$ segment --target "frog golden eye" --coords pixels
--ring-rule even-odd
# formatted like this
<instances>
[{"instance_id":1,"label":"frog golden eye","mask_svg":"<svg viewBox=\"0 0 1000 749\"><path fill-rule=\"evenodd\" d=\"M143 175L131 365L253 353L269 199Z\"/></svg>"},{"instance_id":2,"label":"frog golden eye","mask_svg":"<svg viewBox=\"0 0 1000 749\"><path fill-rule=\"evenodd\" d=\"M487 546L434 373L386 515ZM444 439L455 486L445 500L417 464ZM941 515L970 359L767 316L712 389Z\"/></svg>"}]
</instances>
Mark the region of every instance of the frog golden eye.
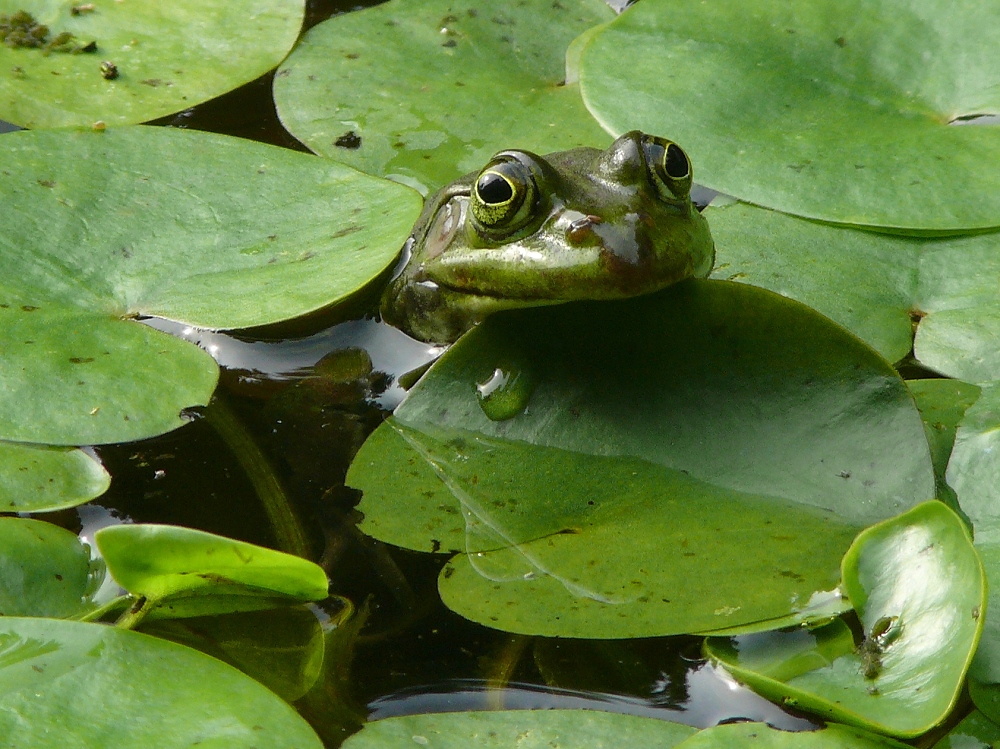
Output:
<instances>
[{"instance_id":1,"label":"frog golden eye","mask_svg":"<svg viewBox=\"0 0 1000 749\"><path fill-rule=\"evenodd\" d=\"M692 173L689 159L681 147L670 141L658 137L643 135L642 143L650 178L663 199L670 201L685 199L689 196L692 180Z\"/></svg>"},{"instance_id":2,"label":"frog golden eye","mask_svg":"<svg viewBox=\"0 0 1000 749\"><path fill-rule=\"evenodd\" d=\"M471 197L471 208L474 219L487 234L498 237L505 236L517 231L530 221L534 214L538 196L538 189L534 174L528 165L508 156L501 156L490 162L477 177Z\"/></svg>"}]
</instances>

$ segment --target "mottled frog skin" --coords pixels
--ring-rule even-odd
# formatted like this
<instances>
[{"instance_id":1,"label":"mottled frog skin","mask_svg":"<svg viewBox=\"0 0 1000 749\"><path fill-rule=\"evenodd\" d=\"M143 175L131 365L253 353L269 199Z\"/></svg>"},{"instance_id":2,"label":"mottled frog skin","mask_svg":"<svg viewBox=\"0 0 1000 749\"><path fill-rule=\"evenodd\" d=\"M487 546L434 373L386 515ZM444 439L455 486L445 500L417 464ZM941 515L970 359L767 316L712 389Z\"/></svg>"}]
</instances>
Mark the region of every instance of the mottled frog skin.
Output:
<instances>
[{"instance_id":1,"label":"mottled frog skin","mask_svg":"<svg viewBox=\"0 0 1000 749\"><path fill-rule=\"evenodd\" d=\"M514 149L497 153L481 171L464 176L429 198L404 249L402 267L381 297L382 318L420 340L441 343L452 342L491 313L501 310L587 299L617 299L649 293L686 278L708 276L714 263L714 245L707 223L690 201L692 170L685 152L673 142L634 130L619 137L607 150L579 148L542 156Z\"/></svg>"}]
</instances>

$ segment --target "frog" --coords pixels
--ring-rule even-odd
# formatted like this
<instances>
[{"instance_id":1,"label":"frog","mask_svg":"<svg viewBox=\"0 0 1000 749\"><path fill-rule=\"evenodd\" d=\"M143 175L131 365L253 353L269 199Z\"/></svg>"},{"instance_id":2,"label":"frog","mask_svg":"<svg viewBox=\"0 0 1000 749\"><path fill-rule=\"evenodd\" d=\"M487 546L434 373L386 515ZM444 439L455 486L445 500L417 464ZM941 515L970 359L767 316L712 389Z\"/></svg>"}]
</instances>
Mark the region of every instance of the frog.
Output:
<instances>
[{"instance_id":1,"label":"frog","mask_svg":"<svg viewBox=\"0 0 1000 749\"><path fill-rule=\"evenodd\" d=\"M617 138L607 149L580 147L541 156L526 150L504 150L495 154L483 168L449 183L427 199L380 301L381 319L420 340L440 344L450 344L489 315L499 311L582 300L616 300L654 292L687 278L708 276L714 265L715 247L707 222L690 200L693 175L690 159L678 143L633 129Z\"/></svg>"}]
</instances>

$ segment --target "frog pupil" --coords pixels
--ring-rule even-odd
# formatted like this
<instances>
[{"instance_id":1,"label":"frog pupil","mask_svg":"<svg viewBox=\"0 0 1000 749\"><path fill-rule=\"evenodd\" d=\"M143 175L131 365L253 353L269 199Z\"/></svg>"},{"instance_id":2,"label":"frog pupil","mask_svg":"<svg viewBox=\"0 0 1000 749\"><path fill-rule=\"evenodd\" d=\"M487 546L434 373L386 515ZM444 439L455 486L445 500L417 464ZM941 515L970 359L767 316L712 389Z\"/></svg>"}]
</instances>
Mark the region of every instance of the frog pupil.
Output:
<instances>
[{"instance_id":1,"label":"frog pupil","mask_svg":"<svg viewBox=\"0 0 1000 749\"><path fill-rule=\"evenodd\" d=\"M664 163L664 169L669 176L675 179L681 179L687 176L690 170L689 163L686 156L681 148L675 144L671 143L667 148Z\"/></svg>"},{"instance_id":2,"label":"frog pupil","mask_svg":"<svg viewBox=\"0 0 1000 749\"><path fill-rule=\"evenodd\" d=\"M489 172L482 175L477 182L476 189L479 196L483 203L490 205L497 205L505 203L511 200L514 194L513 189L509 181L502 176L494 172Z\"/></svg>"}]
</instances>

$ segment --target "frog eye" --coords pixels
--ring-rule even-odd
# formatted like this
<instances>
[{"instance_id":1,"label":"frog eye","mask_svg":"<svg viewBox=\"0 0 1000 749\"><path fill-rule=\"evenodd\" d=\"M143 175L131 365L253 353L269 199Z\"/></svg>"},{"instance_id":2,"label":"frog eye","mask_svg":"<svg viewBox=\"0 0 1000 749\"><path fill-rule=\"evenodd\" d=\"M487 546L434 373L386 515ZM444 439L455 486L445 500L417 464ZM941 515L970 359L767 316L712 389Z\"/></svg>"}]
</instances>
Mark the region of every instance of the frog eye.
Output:
<instances>
[{"instance_id":1,"label":"frog eye","mask_svg":"<svg viewBox=\"0 0 1000 749\"><path fill-rule=\"evenodd\" d=\"M491 161L477 177L471 197L471 206L473 217L486 233L496 236L506 236L520 229L533 217L538 198L538 188L534 174L528 165L510 156L500 156Z\"/></svg>"},{"instance_id":2,"label":"frog eye","mask_svg":"<svg viewBox=\"0 0 1000 749\"><path fill-rule=\"evenodd\" d=\"M658 137L643 135L642 143L650 178L663 199L670 201L687 198L690 192L692 177L690 161L682 148L675 143Z\"/></svg>"}]
</instances>

